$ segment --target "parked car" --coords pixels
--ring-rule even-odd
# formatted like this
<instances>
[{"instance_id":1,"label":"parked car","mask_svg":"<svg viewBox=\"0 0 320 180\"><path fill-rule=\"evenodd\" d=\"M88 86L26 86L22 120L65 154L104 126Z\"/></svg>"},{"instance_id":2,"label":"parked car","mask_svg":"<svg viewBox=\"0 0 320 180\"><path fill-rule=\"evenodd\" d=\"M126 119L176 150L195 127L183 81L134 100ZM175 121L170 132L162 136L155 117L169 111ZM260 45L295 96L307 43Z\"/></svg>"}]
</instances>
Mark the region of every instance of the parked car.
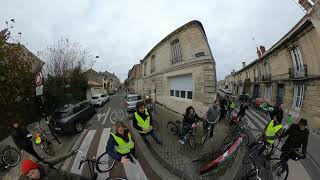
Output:
<instances>
[{"instance_id":1,"label":"parked car","mask_svg":"<svg viewBox=\"0 0 320 180\"><path fill-rule=\"evenodd\" d=\"M118 90L118 88L115 88L114 91L117 92Z\"/></svg>"},{"instance_id":2,"label":"parked car","mask_svg":"<svg viewBox=\"0 0 320 180\"><path fill-rule=\"evenodd\" d=\"M105 104L105 103L109 101L109 96L104 94L98 94L94 95L91 99L91 104L93 104L97 106L101 106Z\"/></svg>"},{"instance_id":3,"label":"parked car","mask_svg":"<svg viewBox=\"0 0 320 180\"><path fill-rule=\"evenodd\" d=\"M127 112L137 111L136 110L136 104L139 102L143 101L143 99L141 95L137 94L127 94L126 103L127 108Z\"/></svg>"},{"instance_id":4,"label":"parked car","mask_svg":"<svg viewBox=\"0 0 320 180\"><path fill-rule=\"evenodd\" d=\"M107 94L112 95L116 94L115 93L115 92L116 91L112 90Z\"/></svg>"},{"instance_id":5,"label":"parked car","mask_svg":"<svg viewBox=\"0 0 320 180\"><path fill-rule=\"evenodd\" d=\"M82 131L84 123L89 120L92 116L94 114L97 112L96 108L92 104L87 101L86 101L75 104L68 104L56 110L49 121L50 126L52 127L55 132L69 132L78 133Z\"/></svg>"}]
</instances>

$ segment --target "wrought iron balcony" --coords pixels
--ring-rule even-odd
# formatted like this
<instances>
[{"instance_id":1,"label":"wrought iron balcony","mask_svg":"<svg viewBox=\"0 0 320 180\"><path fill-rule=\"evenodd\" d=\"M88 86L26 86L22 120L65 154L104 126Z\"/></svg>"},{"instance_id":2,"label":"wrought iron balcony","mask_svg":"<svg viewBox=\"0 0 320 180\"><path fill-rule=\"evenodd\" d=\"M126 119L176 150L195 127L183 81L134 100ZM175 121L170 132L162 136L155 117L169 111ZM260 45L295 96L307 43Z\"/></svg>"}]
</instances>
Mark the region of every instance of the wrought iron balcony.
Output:
<instances>
[{"instance_id":1,"label":"wrought iron balcony","mask_svg":"<svg viewBox=\"0 0 320 180\"><path fill-rule=\"evenodd\" d=\"M289 77L292 79L296 79L308 77L307 69L308 69L306 64L302 65L304 66L299 67L295 67L289 68Z\"/></svg>"},{"instance_id":2,"label":"wrought iron balcony","mask_svg":"<svg viewBox=\"0 0 320 180\"><path fill-rule=\"evenodd\" d=\"M271 81L271 74L266 74L262 76L262 81Z\"/></svg>"}]
</instances>

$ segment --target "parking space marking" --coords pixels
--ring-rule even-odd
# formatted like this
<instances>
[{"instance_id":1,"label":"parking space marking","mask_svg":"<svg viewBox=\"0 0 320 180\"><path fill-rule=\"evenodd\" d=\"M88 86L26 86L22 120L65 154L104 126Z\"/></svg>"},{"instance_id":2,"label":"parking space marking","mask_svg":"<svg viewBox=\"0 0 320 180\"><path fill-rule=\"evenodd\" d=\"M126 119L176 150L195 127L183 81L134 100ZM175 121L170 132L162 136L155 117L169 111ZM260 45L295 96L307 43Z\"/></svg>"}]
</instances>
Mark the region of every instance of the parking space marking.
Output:
<instances>
[{"instance_id":1,"label":"parking space marking","mask_svg":"<svg viewBox=\"0 0 320 180\"><path fill-rule=\"evenodd\" d=\"M78 152L74 161L71 169L71 173L77 174L80 175L82 174L83 168L84 167L83 165L78 169L80 161L82 160L82 156L86 156L88 152L90 145L96 132L96 130L89 130L79 149L79 150L83 152L83 154L79 153Z\"/></svg>"},{"instance_id":2,"label":"parking space marking","mask_svg":"<svg viewBox=\"0 0 320 180\"><path fill-rule=\"evenodd\" d=\"M106 120L111 108L109 106L109 108L106 114L102 123L102 125L104 125L106 121Z\"/></svg>"},{"instance_id":3,"label":"parking space marking","mask_svg":"<svg viewBox=\"0 0 320 180\"><path fill-rule=\"evenodd\" d=\"M99 144L97 151L96 157L100 156L100 155L106 151L107 142L110 136L111 128L104 128L102 132ZM99 173L97 179L98 180L104 180L109 177L109 172L105 172L107 173Z\"/></svg>"}]
</instances>

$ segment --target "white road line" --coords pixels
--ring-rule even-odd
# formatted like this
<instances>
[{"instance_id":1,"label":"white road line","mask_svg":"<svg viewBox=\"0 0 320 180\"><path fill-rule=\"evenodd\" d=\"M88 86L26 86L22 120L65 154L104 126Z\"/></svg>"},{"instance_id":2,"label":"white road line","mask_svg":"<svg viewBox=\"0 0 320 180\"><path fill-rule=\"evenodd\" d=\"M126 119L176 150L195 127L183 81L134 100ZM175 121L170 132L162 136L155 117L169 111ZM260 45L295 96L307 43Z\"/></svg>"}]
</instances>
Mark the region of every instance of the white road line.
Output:
<instances>
[{"instance_id":1,"label":"white road line","mask_svg":"<svg viewBox=\"0 0 320 180\"><path fill-rule=\"evenodd\" d=\"M261 119L263 123L264 122L266 125L268 122L269 121L263 118L265 117L263 117L253 110L249 110L248 112L249 112L256 115L258 118L259 116L260 121Z\"/></svg>"},{"instance_id":2,"label":"white road line","mask_svg":"<svg viewBox=\"0 0 320 180\"><path fill-rule=\"evenodd\" d=\"M100 138L99 146L98 146L96 158L97 157L99 156L106 151L106 148L107 142L110 136L111 128L104 128ZM102 173L104 174L99 173L97 179L98 180L104 180L109 177L109 172L105 173Z\"/></svg>"},{"instance_id":3,"label":"white road line","mask_svg":"<svg viewBox=\"0 0 320 180\"><path fill-rule=\"evenodd\" d=\"M72 150L76 150L77 149L79 145L81 140L82 140L84 135L88 132L88 129L84 129L80 135L76 142L72 148ZM71 159L73 158L68 158L64 163L61 169L65 171L67 171L67 169L69 166L71 162Z\"/></svg>"},{"instance_id":4,"label":"white road line","mask_svg":"<svg viewBox=\"0 0 320 180\"><path fill-rule=\"evenodd\" d=\"M104 125L106 121L108 115L110 111L110 106L106 114L102 123Z\"/></svg>"},{"instance_id":5,"label":"white road line","mask_svg":"<svg viewBox=\"0 0 320 180\"><path fill-rule=\"evenodd\" d=\"M258 124L259 128L257 129L264 129L265 127L266 126L259 121L260 120L255 120L256 118L251 114L247 112L246 114L247 118L252 120L253 121L254 121Z\"/></svg>"},{"instance_id":6,"label":"white road line","mask_svg":"<svg viewBox=\"0 0 320 180\"><path fill-rule=\"evenodd\" d=\"M81 159L82 161L82 156L86 156L88 152L90 145L96 132L96 130L89 130L79 149L79 150L83 152L83 154L79 153L77 154L72 166L71 170L71 174L72 173L80 175L82 174L82 172L84 165L81 166L80 169L78 169L80 161Z\"/></svg>"},{"instance_id":7,"label":"white road line","mask_svg":"<svg viewBox=\"0 0 320 180\"><path fill-rule=\"evenodd\" d=\"M124 169L127 177L128 179L129 180L148 180L139 162L135 159L135 164L131 163L131 161L128 165L124 165Z\"/></svg>"}]
</instances>

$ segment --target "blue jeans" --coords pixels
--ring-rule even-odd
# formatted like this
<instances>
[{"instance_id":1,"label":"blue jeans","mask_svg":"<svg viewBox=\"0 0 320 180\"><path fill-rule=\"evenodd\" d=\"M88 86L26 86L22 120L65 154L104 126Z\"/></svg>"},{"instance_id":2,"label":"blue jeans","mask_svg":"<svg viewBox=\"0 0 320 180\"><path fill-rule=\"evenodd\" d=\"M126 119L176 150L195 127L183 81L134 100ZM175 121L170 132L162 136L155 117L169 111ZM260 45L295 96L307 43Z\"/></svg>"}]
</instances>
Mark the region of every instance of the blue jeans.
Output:
<instances>
[{"instance_id":1,"label":"blue jeans","mask_svg":"<svg viewBox=\"0 0 320 180\"><path fill-rule=\"evenodd\" d=\"M158 144L161 143L161 142L158 137L155 133L153 129L148 135L142 135L141 136L146 145L150 145L150 143L147 138L147 136L150 135Z\"/></svg>"},{"instance_id":2,"label":"blue jeans","mask_svg":"<svg viewBox=\"0 0 320 180\"><path fill-rule=\"evenodd\" d=\"M180 133L179 139L182 140L189 132L191 128L191 127L182 126Z\"/></svg>"}]
</instances>

